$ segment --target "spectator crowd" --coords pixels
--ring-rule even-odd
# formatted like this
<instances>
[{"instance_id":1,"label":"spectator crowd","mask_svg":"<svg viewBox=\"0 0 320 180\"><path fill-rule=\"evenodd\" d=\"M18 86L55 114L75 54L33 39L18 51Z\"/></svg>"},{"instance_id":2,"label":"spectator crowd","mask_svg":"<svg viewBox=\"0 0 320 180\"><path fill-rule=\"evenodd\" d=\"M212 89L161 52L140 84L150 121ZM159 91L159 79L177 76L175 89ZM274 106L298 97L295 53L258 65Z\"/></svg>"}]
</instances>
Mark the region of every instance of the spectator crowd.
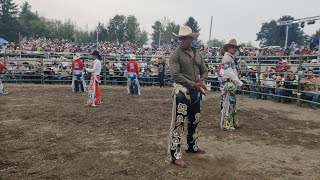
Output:
<instances>
[{"instance_id":1,"label":"spectator crowd","mask_svg":"<svg viewBox=\"0 0 320 180\"><path fill-rule=\"evenodd\" d=\"M244 90L247 90L249 97L266 100L270 98L277 102L288 103L301 92L303 98L315 102L319 102L320 88L320 69L319 61L317 60L318 46L297 48L297 44L293 43L286 49L275 46L263 48L259 48L241 47L238 53L238 68L241 79L246 85ZM144 56L139 63L140 80L142 85L156 85L159 72L159 64L168 59L168 55L178 46L175 42L158 47L148 46L143 46L133 43L123 43L99 42L98 46L98 50L107 57L101 76L109 85L122 85L126 84L126 60L116 59L108 59L109 56L124 56L129 55ZM63 57L60 59L54 59L49 63L45 64L39 60L31 62L23 61L17 56L5 58L8 70L6 79L10 81L28 81L40 82L41 78L50 83L57 82L68 83L71 79L71 61ZM88 54L97 48L97 44L93 43L88 43L78 44L69 40L61 40L46 38L23 38L19 45L11 43L6 46L7 50L20 50L26 53L33 51L41 53L79 53ZM209 48L202 44L196 46L202 55L206 57L207 65L210 71L210 80L213 87L219 87L218 66L220 58L224 53L222 48ZM310 57L304 57L302 65L298 65L300 61L296 57L302 55ZM166 78L167 82L172 83L170 79L170 74L166 72ZM208 57L218 57L212 62ZM85 66L88 66L88 60L84 60ZM301 84L300 92L298 92L298 84ZM315 104L311 104L314 109L318 106ZM259 59L262 65L257 65ZM251 57L250 59L241 58L242 57ZM279 56L291 56L281 58ZM152 57L153 54L159 58ZM267 58L258 58L262 56Z\"/></svg>"}]
</instances>

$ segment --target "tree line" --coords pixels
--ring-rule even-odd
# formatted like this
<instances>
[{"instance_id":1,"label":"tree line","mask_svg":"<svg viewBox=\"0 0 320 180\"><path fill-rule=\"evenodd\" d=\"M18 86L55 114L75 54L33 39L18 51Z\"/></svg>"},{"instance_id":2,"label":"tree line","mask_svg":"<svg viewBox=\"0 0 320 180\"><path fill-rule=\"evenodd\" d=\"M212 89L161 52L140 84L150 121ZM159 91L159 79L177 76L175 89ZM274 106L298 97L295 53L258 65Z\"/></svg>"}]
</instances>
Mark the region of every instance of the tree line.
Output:
<instances>
[{"instance_id":1,"label":"tree line","mask_svg":"<svg viewBox=\"0 0 320 180\"><path fill-rule=\"evenodd\" d=\"M95 42L98 34L100 41L106 41L123 43L124 42L130 42L134 43L147 44L149 36L147 31L141 29L137 18L133 15L126 16L124 15L116 15L110 19L107 23L99 22L96 28L92 31L84 30L78 27L70 19L64 22L50 19L40 16L37 12L32 10L32 6L28 2L24 2L20 7L12 0L0 0L0 36L10 41L15 42L19 42L19 34L23 37L45 37L61 39L71 39L77 42L83 43L84 42ZM163 18L163 19L156 21L152 27L154 31L151 35L154 44L158 42L161 34L161 43L169 43L172 39L172 32L177 32L179 29L179 25L167 18ZM186 23L196 31L200 31L197 21L191 16Z\"/></svg>"}]
</instances>

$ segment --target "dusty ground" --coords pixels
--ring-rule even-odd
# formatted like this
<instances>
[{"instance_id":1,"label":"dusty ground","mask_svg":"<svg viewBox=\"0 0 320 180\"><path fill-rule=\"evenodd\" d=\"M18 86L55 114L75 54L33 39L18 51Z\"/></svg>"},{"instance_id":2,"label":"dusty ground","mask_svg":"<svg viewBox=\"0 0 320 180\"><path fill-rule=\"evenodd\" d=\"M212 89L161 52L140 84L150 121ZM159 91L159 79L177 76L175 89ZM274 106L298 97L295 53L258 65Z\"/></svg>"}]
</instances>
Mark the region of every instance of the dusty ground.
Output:
<instances>
[{"instance_id":1,"label":"dusty ground","mask_svg":"<svg viewBox=\"0 0 320 180\"><path fill-rule=\"evenodd\" d=\"M199 146L207 151L206 155L183 155L190 167L181 169L165 162L167 146L167 140L171 117L171 89L143 88L143 95L138 97L127 96L125 87L102 87L103 103L102 107L96 108L84 108L85 94L71 94L69 86L50 85L18 85L6 84L10 94L6 96L0 96L0 179L130 179L246 179L320 179L320 110L316 111L309 108L298 108L294 105L285 105L269 101L253 100L243 96L239 96L239 112L242 128L234 132L224 132L219 129L219 93L209 93L208 100L203 103L203 120L200 126Z\"/></svg>"}]
</instances>

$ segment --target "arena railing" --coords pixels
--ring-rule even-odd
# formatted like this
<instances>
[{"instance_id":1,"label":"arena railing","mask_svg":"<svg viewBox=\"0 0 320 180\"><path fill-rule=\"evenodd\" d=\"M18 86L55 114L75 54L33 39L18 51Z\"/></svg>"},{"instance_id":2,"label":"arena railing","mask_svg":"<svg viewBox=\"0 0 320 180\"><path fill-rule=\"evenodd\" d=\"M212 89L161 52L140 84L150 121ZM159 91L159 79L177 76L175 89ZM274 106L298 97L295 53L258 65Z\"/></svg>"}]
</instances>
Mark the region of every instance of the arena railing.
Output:
<instances>
[{"instance_id":1,"label":"arena railing","mask_svg":"<svg viewBox=\"0 0 320 180\"><path fill-rule=\"evenodd\" d=\"M279 98L295 100L299 107L302 102L311 103L315 103L305 97L306 91L303 90L303 86L300 82L305 72L303 68L320 68L320 64L303 63L305 60L317 59L317 55L310 55L306 56L247 56L235 57L239 62L239 70L240 74L247 74L241 78L246 83L245 88L239 90L241 94L254 93L259 96L266 95L273 98L279 97ZM2 54L0 52L0 57L5 64L8 63L12 69L7 72L4 81L15 83L15 82L22 83L30 82L37 83L71 83L71 73L70 69L64 70L56 70L56 67L60 68L61 64L67 64L68 69L71 65L73 53L42 53L36 52L24 54L15 52L16 53ZM127 83L125 69L112 71L106 67L111 67L116 63L127 63L129 59L129 55L102 55L102 83L105 85L124 85ZM284 76L293 75L297 78L295 82L297 88L293 89L282 87L275 87L263 86L262 74L275 74ZM217 74L218 66L220 65L222 57L205 57L205 61L209 71L208 86L213 90L220 90L220 81ZM136 60L141 68L151 67L155 67L159 59L163 59L167 63L169 56L157 56L159 55L145 56L136 56ZM149 74L141 73L139 80L142 85L158 85L158 75L156 71ZM277 64L280 59L289 61L286 66L290 67L292 72L270 72L270 69L281 65ZM262 92L263 88L269 88L273 91L279 90L282 91L293 91L293 96L285 96L272 93L266 93ZM92 60L92 57L88 54L81 54L87 68ZM173 81L170 75L169 68L167 68L165 79L167 85L172 85ZM256 79L252 78L248 78L248 74L253 72L249 68L255 69L257 75ZM23 66L24 63L34 67L28 70L16 68ZM320 69L313 76L320 78ZM281 80L280 83L289 83L292 81L285 81ZM251 84L254 89L249 88ZM320 89L320 84L316 84ZM254 83L251 81L257 81ZM320 105L319 101L317 104Z\"/></svg>"}]
</instances>

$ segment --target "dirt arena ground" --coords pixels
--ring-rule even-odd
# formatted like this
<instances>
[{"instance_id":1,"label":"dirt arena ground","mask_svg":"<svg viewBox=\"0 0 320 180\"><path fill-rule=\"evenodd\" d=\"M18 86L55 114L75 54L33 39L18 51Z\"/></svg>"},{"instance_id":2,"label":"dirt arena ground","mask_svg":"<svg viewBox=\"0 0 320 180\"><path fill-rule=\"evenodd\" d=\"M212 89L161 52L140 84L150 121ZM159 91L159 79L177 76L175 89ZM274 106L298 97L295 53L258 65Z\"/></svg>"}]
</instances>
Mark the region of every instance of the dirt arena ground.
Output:
<instances>
[{"instance_id":1,"label":"dirt arena ground","mask_svg":"<svg viewBox=\"0 0 320 180\"><path fill-rule=\"evenodd\" d=\"M170 126L172 101L170 88L160 89L156 87L143 87L141 96L137 97L128 96L124 87L102 86L103 103L101 107L95 108L84 108L85 94L71 94L69 86L53 85L37 85L25 84L21 85L5 84L10 94L5 96L0 96L0 179L122 179L126 180L135 179L200 179L304 179L320 179L320 110L316 111L306 107L298 108L294 105L285 105L269 101L253 100L243 96L238 96L239 102L239 115L242 128L234 132L224 132L219 129L219 93L209 93L203 104L203 118L200 127L199 147L207 151L207 155L195 155L183 154L189 166L185 170L165 162L167 147L168 130Z\"/></svg>"}]
</instances>

